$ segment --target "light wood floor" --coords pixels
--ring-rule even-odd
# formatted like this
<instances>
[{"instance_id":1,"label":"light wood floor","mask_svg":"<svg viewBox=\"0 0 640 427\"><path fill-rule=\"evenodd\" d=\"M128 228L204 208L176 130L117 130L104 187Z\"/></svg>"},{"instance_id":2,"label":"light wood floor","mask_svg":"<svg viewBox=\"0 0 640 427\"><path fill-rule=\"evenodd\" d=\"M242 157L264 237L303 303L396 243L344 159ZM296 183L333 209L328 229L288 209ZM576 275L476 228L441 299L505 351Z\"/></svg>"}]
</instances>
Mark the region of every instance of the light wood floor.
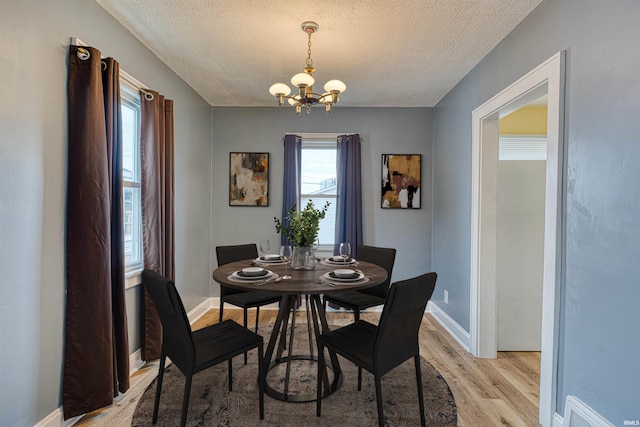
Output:
<instances>
[{"instance_id":1,"label":"light wood floor","mask_svg":"<svg viewBox=\"0 0 640 427\"><path fill-rule=\"evenodd\" d=\"M454 340L430 314L426 314L420 332L420 343L421 355L438 369L449 385L456 401L458 413L458 425L464 427L521 426L539 426L538 419L540 352L500 352L497 359L475 359ZM107 408L87 414L74 425L84 427L129 426L137 403L144 390L157 374L157 361L146 365L132 376L130 389L120 401ZM195 323L194 330L218 322L218 309L212 309ZM259 325L265 325L275 320L278 311L262 309L260 313ZM354 315L344 312L327 312L329 322L349 321ZM242 310L225 308L225 317L242 324ZM362 313L362 318L373 323L377 323L380 312ZM249 324L253 325L255 321L255 310L250 310ZM300 310L298 316L302 316L304 312Z\"/></svg>"}]
</instances>

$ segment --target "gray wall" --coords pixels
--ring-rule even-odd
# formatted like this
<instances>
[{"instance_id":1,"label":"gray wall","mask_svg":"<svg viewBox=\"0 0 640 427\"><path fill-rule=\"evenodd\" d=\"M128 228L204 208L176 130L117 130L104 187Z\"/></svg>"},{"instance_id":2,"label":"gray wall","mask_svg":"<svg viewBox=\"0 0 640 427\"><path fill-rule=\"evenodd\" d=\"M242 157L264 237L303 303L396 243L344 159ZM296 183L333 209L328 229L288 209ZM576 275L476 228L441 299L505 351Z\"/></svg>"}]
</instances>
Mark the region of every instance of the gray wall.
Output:
<instances>
[{"instance_id":1,"label":"gray wall","mask_svg":"<svg viewBox=\"0 0 640 427\"><path fill-rule=\"evenodd\" d=\"M123 70L175 101L176 277L188 311L209 296L210 256L209 248L210 194L210 106L125 30L94 1L70 0L52 2L29 0L18 1L0 0L0 270L2 277L0 298L0 426L31 426L61 406L61 385L65 294L64 225L66 190L67 132L66 93L69 38L75 36L119 61ZM139 286L127 291L131 352L139 345Z\"/></svg>"},{"instance_id":2,"label":"gray wall","mask_svg":"<svg viewBox=\"0 0 640 427\"><path fill-rule=\"evenodd\" d=\"M471 207L471 111L558 51L566 49L566 117L565 132L567 181L566 186L565 232L566 248L561 267L563 275L560 293L560 335L558 412L562 415L566 396L575 395L616 425L623 425L623 420L640 418L640 372L638 361L640 350L640 324L638 317L640 262L640 196L636 183L640 181L640 80L637 73L640 68L640 35L637 24L640 20L640 8L636 0L621 0L612 2L573 0L545 0L436 106L434 114L434 174L433 269L439 273L438 283L449 289L449 305L443 305L441 292L433 296L438 305L468 331L469 325L470 217Z\"/></svg>"},{"instance_id":3,"label":"gray wall","mask_svg":"<svg viewBox=\"0 0 640 427\"><path fill-rule=\"evenodd\" d=\"M310 115L304 113L297 117L291 108L213 108L213 199L212 247L219 245L259 242L261 238L268 237L279 243L279 237L276 233L273 218L282 214L283 138L285 133L302 133L337 132L360 133L362 140L362 169L364 232L364 244L397 248L397 255L392 280L399 280L430 271L431 207L431 154L432 122L431 109L419 108L344 108L337 106L330 116L321 109L314 110ZM384 210L380 209L381 187L381 157L382 153L422 154L422 208L414 210ZM270 152L270 198L268 207L228 207L229 165L230 151ZM218 285L212 281L212 295L219 295ZM216 263L214 252L212 262Z\"/></svg>"}]
</instances>

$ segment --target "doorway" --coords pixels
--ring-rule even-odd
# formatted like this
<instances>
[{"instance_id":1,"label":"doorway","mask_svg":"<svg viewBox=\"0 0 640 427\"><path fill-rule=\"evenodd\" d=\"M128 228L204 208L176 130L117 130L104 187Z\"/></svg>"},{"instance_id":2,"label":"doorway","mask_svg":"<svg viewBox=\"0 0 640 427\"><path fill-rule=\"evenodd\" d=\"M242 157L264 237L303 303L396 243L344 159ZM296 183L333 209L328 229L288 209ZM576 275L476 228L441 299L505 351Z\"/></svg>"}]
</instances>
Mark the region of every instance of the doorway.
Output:
<instances>
[{"instance_id":1,"label":"doorway","mask_svg":"<svg viewBox=\"0 0 640 427\"><path fill-rule=\"evenodd\" d=\"M540 423L544 426L551 426L555 409L558 343L557 300L559 289L562 218L563 155L564 53L559 52L473 111L472 118L472 195L470 305L470 350L476 358L495 358L497 354L497 309L496 294L497 272L498 158L499 119L546 94L548 99L547 120L547 158L545 174L544 244L543 267L540 386Z\"/></svg>"},{"instance_id":2,"label":"doorway","mask_svg":"<svg viewBox=\"0 0 640 427\"><path fill-rule=\"evenodd\" d=\"M499 119L498 191L496 280L497 310L497 351L537 352L538 362L541 343L542 287L543 275L545 179L546 173L546 135L547 99L546 95Z\"/></svg>"}]
</instances>

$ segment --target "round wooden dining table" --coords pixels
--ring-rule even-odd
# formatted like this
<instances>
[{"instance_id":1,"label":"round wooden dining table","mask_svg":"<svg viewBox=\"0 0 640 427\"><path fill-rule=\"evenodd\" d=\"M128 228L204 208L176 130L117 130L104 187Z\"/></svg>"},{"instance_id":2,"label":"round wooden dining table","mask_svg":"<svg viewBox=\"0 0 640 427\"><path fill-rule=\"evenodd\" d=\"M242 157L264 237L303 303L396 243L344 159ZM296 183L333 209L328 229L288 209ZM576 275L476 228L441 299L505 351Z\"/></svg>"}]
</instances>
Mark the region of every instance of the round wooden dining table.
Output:
<instances>
[{"instance_id":1,"label":"round wooden dining table","mask_svg":"<svg viewBox=\"0 0 640 427\"><path fill-rule=\"evenodd\" d=\"M387 279L387 271L378 265L358 260L356 265L330 265L324 261L317 261L315 270L292 270L289 263L261 263L259 259L250 259L226 264L213 270L213 278L216 282L243 291L262 290L281 293L282 297L277 317L272 329L264 358L264 373L283 362L287 364L285 379L282 390L277 390L267 383L265 391L268 395L279 400L294 402L306 402L316 400L316 393L296 393L288 389L291 363L294 360L306 360L317 361L317 346L313 338L329 330L325 312L320 296L324 294L333 294L348 291L360 290L378 285ZM302 296L305 300L307 312L307 327L309 338L309 354L292 354L295 325L295 311ZM330 351L326 366L333 371L333 380L330 381L327 371L323 375L323 397L330 395L340 387L343 377L336 354ZM260 266L272 273L267 280L244 280L237 277L237 272L249 266ZM327 279L326 274L341 268L354 269L364 277L360 280L349 282L338 282ZM290 279L282 280L284 274L291 275ZM287 347L287 330L289 330L289 342ZM273 357L279 339L278 351ZM286 347L288 352L286 356L282 356Z\"/></svg>"}]
</instances>

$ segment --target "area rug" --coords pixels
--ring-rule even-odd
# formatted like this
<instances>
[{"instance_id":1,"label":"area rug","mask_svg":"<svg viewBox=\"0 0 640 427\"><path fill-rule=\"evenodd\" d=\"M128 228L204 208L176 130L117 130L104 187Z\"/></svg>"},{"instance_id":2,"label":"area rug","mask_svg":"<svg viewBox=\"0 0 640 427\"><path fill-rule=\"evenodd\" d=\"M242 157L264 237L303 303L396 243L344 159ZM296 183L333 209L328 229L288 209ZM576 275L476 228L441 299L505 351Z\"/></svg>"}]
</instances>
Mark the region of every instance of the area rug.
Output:
<instances>
[{"instance_id":1,"label":"area rug","mask_svg":"<svg viewBox=\"0 0 640 427\"><path fill-rule=\"evenodd\" d=\"M340 365L344 376L343 385L333 394L322 399L322 417L316 417L316 402L299 403L283 402L272 398L265 394L265 419L260 421L257 385L257 356L254 350L248 353L248 365L243 365L243 355L233 359L233 392L228 392L227 373L227 364L223 363L194 375L187 422L187 426L344 426L373 426L378 424L374 378L367 371L363 371L362 390L357 391L357 366L339 356ZM420 421L413 358L382 377L385 426L420 426ZM447 383L435 368L423 358L421 364L426 421L426 426L443 427L452 427L457 425L457 414L455 401ZM156 426L179 426L185 378L175 366L170 365L165 372L160 403L158 420ZM289 389L290 393L315 393L317 365L310 361L293 361ZM157 377L145 391L139 401L132 420L132 426L151 426ZM284 380L285 363L270 370L267 381L275 389L281 391ZM309 353L309 346L305 328L296 334L294 354Z\"/></svg>"}]
</instances>

